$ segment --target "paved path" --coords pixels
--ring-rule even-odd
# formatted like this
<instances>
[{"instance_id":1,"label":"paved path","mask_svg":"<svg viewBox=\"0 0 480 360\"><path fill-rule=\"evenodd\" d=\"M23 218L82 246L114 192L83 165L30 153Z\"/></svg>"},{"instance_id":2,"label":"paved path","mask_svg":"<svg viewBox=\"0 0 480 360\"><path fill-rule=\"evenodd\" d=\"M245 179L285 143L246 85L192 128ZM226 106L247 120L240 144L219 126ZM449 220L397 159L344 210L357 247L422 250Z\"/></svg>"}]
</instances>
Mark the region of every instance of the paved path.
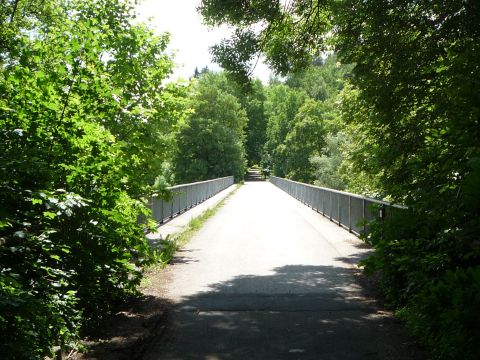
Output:
<instances>
[{"instance_id":1,"label":"paved path","mask_svg":"<svg viewBox=\"0 0 480 360\"><path fill-rule=\"evenodd\" d=\"M175 264L164 274L169 278L164 289L165 296L176 305L169 314L169 323L163 337L154 339L145 354L144 359L180 360L195 359L209 360L288 359L421 359L421 355L415 353L398 322L387 313L378 310L372 301L364 296L361 288L356 282L352 265L365 255L366 249L358 239L292 198L271 184L264 182L247 182L229 199L225 205L203 228L178 255Z\"/></svg>"}]
</instances>

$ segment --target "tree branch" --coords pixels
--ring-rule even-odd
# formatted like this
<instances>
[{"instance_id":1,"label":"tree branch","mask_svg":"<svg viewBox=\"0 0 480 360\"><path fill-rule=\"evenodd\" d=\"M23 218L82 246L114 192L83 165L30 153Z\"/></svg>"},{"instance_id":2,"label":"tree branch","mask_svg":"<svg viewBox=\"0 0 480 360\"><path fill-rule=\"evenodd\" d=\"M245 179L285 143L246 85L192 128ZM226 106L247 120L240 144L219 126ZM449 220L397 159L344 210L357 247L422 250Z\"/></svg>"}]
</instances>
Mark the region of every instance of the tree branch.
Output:
<instances>
[{"instance_id":1,"label":"tree branch","mask_svg":"<svg viewBox=\"0 0 480 360\"><path fill-rule=\"evenodd\" d=\"M20 0L15 0L13 10L10 17L10 23L12 23L14 19L15 14L17 10L18 4Z\"/></svg>"}]
</instances>

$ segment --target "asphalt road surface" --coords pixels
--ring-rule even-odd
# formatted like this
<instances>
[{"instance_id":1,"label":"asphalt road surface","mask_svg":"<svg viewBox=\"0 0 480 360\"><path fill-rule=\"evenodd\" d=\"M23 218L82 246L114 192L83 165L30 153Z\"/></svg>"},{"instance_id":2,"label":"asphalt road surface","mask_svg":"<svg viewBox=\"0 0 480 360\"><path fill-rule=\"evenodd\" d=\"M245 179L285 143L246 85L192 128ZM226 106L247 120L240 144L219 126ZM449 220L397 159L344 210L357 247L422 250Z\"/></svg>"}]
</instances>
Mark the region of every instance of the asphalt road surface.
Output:
<instances>
[{"instance_id":1,"label":"asphalt road surface","mask_svg":"<svg viewBox=\"0 0 480 360\"><path fill-rule=\"evenodd\" d=\"M424 359L423 355L411 343L400 323L366 296L355 275L355 265L368 251L360 240L302 204L268 182L246 182L205 225L177 255L174 264L164 273L168 279L162 292L174 305L168 316L168 325L162 336L154 338L144 354L145 359L179 360L318 359L324 360L369 359Z\"/></svg>"}]
</instances>

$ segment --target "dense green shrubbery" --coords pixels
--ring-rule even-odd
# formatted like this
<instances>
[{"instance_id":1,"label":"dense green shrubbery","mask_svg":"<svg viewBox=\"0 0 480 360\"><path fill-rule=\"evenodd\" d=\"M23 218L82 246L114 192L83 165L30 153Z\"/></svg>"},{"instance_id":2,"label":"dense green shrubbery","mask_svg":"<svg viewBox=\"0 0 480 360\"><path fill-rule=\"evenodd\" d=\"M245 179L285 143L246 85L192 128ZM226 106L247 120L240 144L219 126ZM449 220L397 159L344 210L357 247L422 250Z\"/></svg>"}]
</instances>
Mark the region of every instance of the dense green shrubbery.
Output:
<instances>
[{"instance_id":1,"label":"dense green shrubbery","mask_svg":"<svg viewBox=\"0 0 480 360\"><path fill-rule=\"evenodd\" d=\"M434 357L440 359L446 358L453 359L480 359L480 349L478 345L480 339L480 329L479 325L480 319L480 266L465 269L461 268L446 271L440 278L425 285L418 293L414 294L408 304L399 311L400 317L405 320L412 332L430 348Z\"/></svg>"},{"instance_id":2,"label":"dense green shrubbery","mask_svg":"<svg viewBox=\"0 0 480 360\"><path fill-rule=\"evenodd\" d=\"M174 84L163 84L174 64L165 54L168 37L155 37L144 25L133 25L132 4L118 0L98 1L53 0L8 3L0 9L1 40L0 61L0 311L0 352L5 359L40 358L50 353L53 346L75 347L81 326L96 321L108 313L117 302L134 293L141 276L140 267L154 260L154 254L146 242L144 234L145 224L138 224L139 215L148 218L148 211L141 197L148 195L164 161L170 159L172 128L183 112L179 99L183 89Z\"/></svg>"},{"instance_id":3,"label":"dense green shrubbery","mask_svg":"<svg viewBox=\"0 0 480 360\"><path fill-rule=\"evenodd\" d=\"M450 224L430 213L411 210L398 210L382 224L378 223L371 224L371 234L367 240L375 247L375 253L365 261L367 273L377 272L381 274L381 284L390 305L398 309L398 314L405 322L414 335L431 350L432 356L436 359L479 359L480 351L477 345L480 341L480 267L478 263L479 253L478 244L463 237L461 228L450 228Z\"/></svg>"}]
</instances>

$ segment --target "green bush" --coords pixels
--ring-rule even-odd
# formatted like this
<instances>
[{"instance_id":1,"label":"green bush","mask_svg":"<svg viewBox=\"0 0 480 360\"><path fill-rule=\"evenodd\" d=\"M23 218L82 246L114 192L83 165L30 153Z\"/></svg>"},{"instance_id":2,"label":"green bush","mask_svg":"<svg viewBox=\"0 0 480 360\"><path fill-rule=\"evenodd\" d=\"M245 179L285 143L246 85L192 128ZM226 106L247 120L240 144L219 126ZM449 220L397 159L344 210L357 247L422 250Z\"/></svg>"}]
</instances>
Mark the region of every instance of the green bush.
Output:
<instances>
[{"instance_id":1,"label":"green bush","mask_svg":"<svg viewBox=\"0 0 480 360\"><path fill-rule=\"evenodd\" d=\"M371 235L365 240L376 248L372 256L364 261L366 273L378 272L381 276L381 284L389 304L396 309L414 335L428 348L435 359L480 359L480 326L480 267L477 262L478 250L474 242L468 242L464 236L469 233L460 228L452 229L445 219L432 212L422 212L410 209L394 211L383 223L379 222L370 224ZM451 215L445 210L446 216Z\"/></svg>"},{"instance_id":2,"label":"green bush","mask_svg":"<svg viewBox=\"0 0 480 360\"><path fill-rule=\"evenodd\" d=\"M407 305L399 313L400 317L405 320L407 325L411 330L432 352L432 356L436 359L456 359L475 360L480 358L480 325L480 267L447 271L441 279L425 285L418 294L414 295Z\"/></svg>"}]
</instances>

